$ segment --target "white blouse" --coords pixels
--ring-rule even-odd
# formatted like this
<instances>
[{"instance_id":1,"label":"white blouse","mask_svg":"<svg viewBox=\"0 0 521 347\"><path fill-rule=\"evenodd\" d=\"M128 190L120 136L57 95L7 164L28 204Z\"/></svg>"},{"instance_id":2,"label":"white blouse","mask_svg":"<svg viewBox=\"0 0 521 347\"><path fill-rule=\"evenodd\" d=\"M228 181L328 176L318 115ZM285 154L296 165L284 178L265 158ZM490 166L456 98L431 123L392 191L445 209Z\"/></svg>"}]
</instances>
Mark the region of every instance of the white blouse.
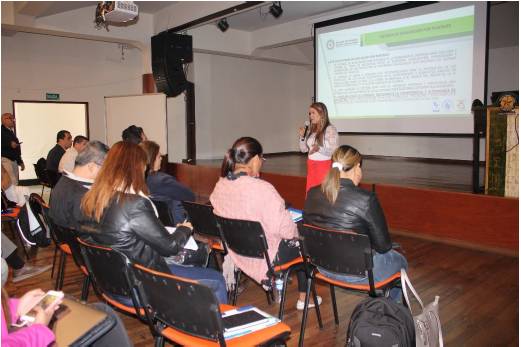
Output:
<instances>
[{"instance_id":1,"label":"white blouse","mask_svg":"<svg viewBox=\"0 0 521 347\"><path fill-rule=\"evenodd\" d=\"M338 134L337 130L333 125L329 125L326 129L324 133L324 138L323 145L319 147L318 151L312 154L308 155L308 158L312 160L321 161L330 160L333 153L338 146ZM307 138L300 138L299 145L301 152L306 153L312 148L316 141L316 133L312 133Z\"/></svg>"}]
</instances>

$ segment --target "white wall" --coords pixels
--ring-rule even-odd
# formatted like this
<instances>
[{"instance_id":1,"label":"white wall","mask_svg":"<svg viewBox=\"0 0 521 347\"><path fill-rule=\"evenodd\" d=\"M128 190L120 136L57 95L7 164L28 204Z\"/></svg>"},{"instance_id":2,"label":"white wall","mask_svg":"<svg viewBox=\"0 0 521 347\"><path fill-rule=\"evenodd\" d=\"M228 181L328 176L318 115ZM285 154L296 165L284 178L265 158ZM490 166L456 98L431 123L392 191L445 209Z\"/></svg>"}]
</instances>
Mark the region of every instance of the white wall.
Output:
<instances>
[{"instance_id":1,"label":"white wall","mask_svg":"<svg viewBox=\"0 0 521 347\"><path fill-rule=\"evenodd\" d=\"M253 136L259 140L267 153L294 150L297 139L296 130L305 115L312 87L308 82L313 72L305 68L269 62L206 54L194 54L194 77L196 101L197 151L197 159L220 158L236 139L242 136Z\"/></svg>"},{"instance_id":2,"label":"white wall","mask_svg":"<svg viewBox=\"0 0 521 347\"><path fill-rule=\"evenodd\" d=\"M22 33L18 33L13 36L2 35L1 45L2 69L2 112L12 111L12 100L45 100L45 92L60 93L60 101L73 101L88 102L90 135L92 139L105 141L105 113L104 96L142 94L142 53L136 49L126 50L122 61L121 51L116 44Z\"/></svg>"}]
</instances>

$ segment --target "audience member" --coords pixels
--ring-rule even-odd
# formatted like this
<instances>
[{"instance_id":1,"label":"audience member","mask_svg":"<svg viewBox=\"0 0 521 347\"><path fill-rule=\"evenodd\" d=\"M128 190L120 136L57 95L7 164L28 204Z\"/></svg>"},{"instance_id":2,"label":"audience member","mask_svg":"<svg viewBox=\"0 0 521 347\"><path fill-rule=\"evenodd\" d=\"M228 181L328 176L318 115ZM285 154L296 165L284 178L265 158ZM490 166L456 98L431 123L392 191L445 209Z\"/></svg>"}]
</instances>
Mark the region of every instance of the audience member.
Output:
<instances>
[{"instance_id":1,"label":"audience member","mask_svg":"<svg viewBox=\"0 0 521 347\"><path fill-rule=\"evenodd\" d=\"M58 169L58 173L62 173L65 171L71 172L73 170L76 158L81 151L83 151L89 140L85 136L79 135L74 138L72 146L66 150L65 154L62 157L59 162Z\"/></svg>"},{"instance_id":2,"label":"audience member","mask_svg":"<svg viewBox=\"0 0 521 347\"><path fill-rule=\"evenodd\" d=\"M327 108L325 104L320 102L315 102L310 105L309 110L309 118L310 124L308 133L303 126L299 130L299 135L300 139L299 144L301 152L308 153L307 169L306 194L312 186L320 185L331 166L331 155L338 145L338 133L335 127L331 124L329 120Z\"/></svg>"},{"instance_id":3,"label":"audience member","mask_svg":"<svg viewBox=\"0 0 521 347\"><path fill-rule=\"evenodd\" d=\"M392 245L384 213L375 194L358 187L362 177L362 156L357 150L350 146L342 145L332 155L333 164L322 184L311 189L308 193L304 208L303 219L305 223L327 228L345 230L351 229L369 236L373 249L373 273L375 282L382 281L403 268L407 269L407 262L403 255L392 249ZM335 280L353 283L368 283L367 277L343 276L321 269L321 273ZM401 292L399 288L393 288L390 294L391 298L397 301L401 301Z\"/></svg>"},{"instance_id":4,"label":"audience member","mask_svg":"<svg viewBox=\"0 0 521 347\"><path fill-rule=\"evenodd\" d=\"M83 225L81 230L85 232L84 237L94 242L112 247L128 256L130 260L156 270L166 272L170 272L176 275L197 280L211 288L221 303L227 303L226 287L222 275L213 269L178 265L165 257L175 256L180 252L192 233L192 228L189 223L179 224L175 232L169 233L159 220L157 212L148 195L148 190L145 180L145 173L147 162L146 154L141 147L130 142L118 142L112 146L102 167L91 188L82 199L81 207L86 216L92 218L96 223Z\"/></svg>"},{"instance_id":5,"label":"audience member","mask_svg":"<svg viewBox=\"0 0 521 347\"><path fill-rule=\"evenodd\" d=\"M10 113L4 113L1 117L1 135L2 139L1 150L1 161L2 167L4 167L9 175L13 184L17 186L19 178L19 172L18 167L19 165L22 171L26 168L21 157L21 149L20 145L21 143L16 136L14 132L15 120L14 116Z\"/></svg>"},{"instance_id":6,"label":"audience member","mask_svg":"<svg viewBox=\"0 0 521 347\"><path fill-rule=\"evenodd\" d=\"M1 313L2 317L1 328L1 345L7 347L17 347L21 346L34 347L46 347L51 345L55 340L55 336L52 330L48 326L55 312L59 308L59 304L46 310L38 306L34 307L37 313L34 322L22 328L16 328L12 324L17 322L18 318L29 310L39 300L45 296L45 292L40 289L31 290L24 295L19 299L10 299L4 286L8 276L8 270L5 262L2 258L1 262L2 272L2 298ZM119 316L110 307L103 303L94 303L90 305L97 309L102 311L111 316L116 323L110 330L96 340L91 346L96 347L102 347L117 346L128 347L132 346L124 325Z\"/></svg>"},{"instance_id":7,"label":"audience member","mask_svg":"<svg viewBox=\"0 0 521 347\"><path fill-rule=\"evenodd\" d=\"M272 185L264 180L258 179L263 161L263 152L261 144L255 139L250 137L244 137L238 139L228 151L224 158L221 170L221 177L217 183L210 197L216 215L228 218L256 221L260 222L265 232L268 246L268 255L275 265L286 263L300 256L300 251L297 243L288 241L298 237L297 228L285 206L285 202ZM267 278L268 267L265 260L240 256L229 249L229 254L234 264L250 277L260 284ZM306 286L306 278L304 272L297 272L299 299L296 307L302 311L304 304Z\"/></svg>"},{"instance_id":8,"label":"audience member","mask_svg":"<svg viewBox=\"0 0 521 347\"><path fill-rule=\"evenodd\" d=\"M134 125L131 125L122 132L122 140L128 142L134 143L135 144L139 144L143 141L144 141L148 140L142 128Z\"/></svg>"},{"instance_id":9,"label":"audience member","mask_svg":"<svg viewBox=\"0 0 521 347\"><path fill-rule=\"evenodd\" d=\"M5 198L13 202L18 206L24 206L26 202L26 196L30 196L30 192L28 187L15 185L12 181L10 176L3 165L1 168L1 183L2 193L5 194Z\"/></svg>"},{"instance_id":10,"label":"audience member","mask_svg":"<svg viewBox=\"0 0 521 347\"><path fill-rule=\"evenodd\" d=\"M46 167L48 175L52 185L54 186L57 182L60 177L58 170L59 163L66 150L71 147L72 143L72 137L69 131L62 130L57 133L57 143L49 152L47 156L46 163Z\"/></svg>"},{"instance_id":11,"label":"audience member","mask_svg":"<svg viewBox=\"0 0 521 347\"><path fill-rule=\"evenodd\" d=\"M140 145L145 151L147 155L147 167L146 182L150 195L153 200L158 200L167 202L172 217L175 223L180 223L184 221L186 217L186 213L180 201L195 201L195 195L190 189L179 182L172 176L160 171L162 158L160 152L160 148L158 144L152 141L143 141Z\"/></svg>"},{"instance_id":12,"label":"audience member","mask_svg":"<svg viewBox=\"0 0 521 347\"><path fill-rule=\"evenodd\" d=\"M86 218L83 214L80 207L81 200L94 181L103 163L109 148L104 144L98 141L90 141L86 145L84 150L79 153L75 160L74 168L70 171L66 170L63 176L58 182L51 192L49 214L54 223L63 227L79 230L79 223Z\"/></svg>"}]
</instances>

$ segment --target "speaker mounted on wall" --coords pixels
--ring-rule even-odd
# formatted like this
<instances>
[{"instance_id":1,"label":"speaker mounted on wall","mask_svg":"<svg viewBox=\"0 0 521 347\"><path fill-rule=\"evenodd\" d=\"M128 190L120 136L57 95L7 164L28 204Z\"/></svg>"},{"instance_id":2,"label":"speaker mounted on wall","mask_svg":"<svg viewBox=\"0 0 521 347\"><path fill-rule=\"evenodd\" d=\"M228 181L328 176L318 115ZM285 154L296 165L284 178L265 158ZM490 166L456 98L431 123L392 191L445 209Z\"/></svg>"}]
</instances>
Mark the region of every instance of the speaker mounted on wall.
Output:
<instances>
[{"instance_id":1,"label":"speaker mounted on wall","mask_svg":"<svg viewBox=\"0 0 521 347\"><path fill-rule=\"evenodd\" d=\"M177 34L172 32L164 31L152 37L152 67L155 83L158 91L165 93L168 97L173 97L178 95L185 91L188 85L184 71L183 64L189 63L193 61L192 36Z\"/></svg>"}]
</instances>

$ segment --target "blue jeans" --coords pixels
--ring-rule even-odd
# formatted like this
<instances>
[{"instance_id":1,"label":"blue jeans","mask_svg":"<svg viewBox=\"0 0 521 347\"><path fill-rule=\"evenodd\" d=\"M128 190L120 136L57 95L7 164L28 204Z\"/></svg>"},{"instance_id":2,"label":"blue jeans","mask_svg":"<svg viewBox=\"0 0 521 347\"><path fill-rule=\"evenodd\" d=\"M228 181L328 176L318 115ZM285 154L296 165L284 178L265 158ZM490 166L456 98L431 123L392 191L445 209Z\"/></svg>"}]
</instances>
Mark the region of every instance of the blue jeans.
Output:
<instances>
[{"instance_id":1,"label":"blue jeans","mask_svg":"<svg viewBox=\"0 0 521 347\"><path fill-rule=\"evenodd\" d=\"M373 275L375 283L387 279L402 268L407 270L408 266L406 259L403 255L394 250L391 250L383 254L377 253L373 254ZM341 275L337 273L328 271L319 267L319 272L327 277L338 281L356 284L368 284L368 277L363 277L355 276ZM400 288L395 287L390 290L389 297L396 302L401 303L402 293Z\"/></svg>"},{"instance_id":2,"label":"blue jeans","mask_svg":"<svg viewBox=\"0 0 521 347\"><path fill-rule=\"evenodd\" d=\"M223 275L217 271L213 269L199 267L183 266L172 264L167 264L172 274L181 277L197 280L197 282L207 286L213 291L217 298L220 304L227 304L227 291L225 281Z\"/></svg>"}]
</instances>

